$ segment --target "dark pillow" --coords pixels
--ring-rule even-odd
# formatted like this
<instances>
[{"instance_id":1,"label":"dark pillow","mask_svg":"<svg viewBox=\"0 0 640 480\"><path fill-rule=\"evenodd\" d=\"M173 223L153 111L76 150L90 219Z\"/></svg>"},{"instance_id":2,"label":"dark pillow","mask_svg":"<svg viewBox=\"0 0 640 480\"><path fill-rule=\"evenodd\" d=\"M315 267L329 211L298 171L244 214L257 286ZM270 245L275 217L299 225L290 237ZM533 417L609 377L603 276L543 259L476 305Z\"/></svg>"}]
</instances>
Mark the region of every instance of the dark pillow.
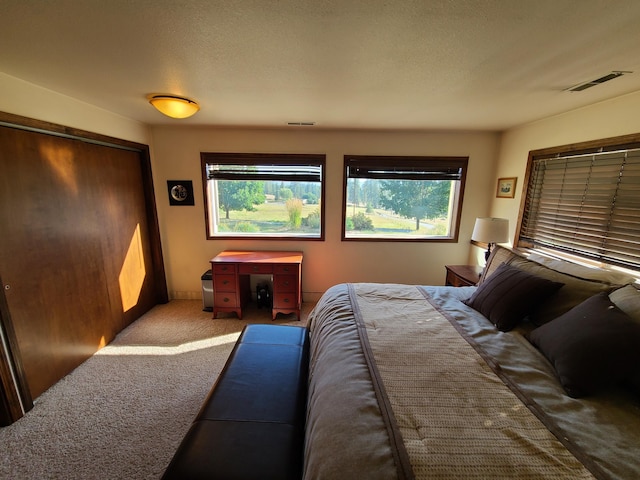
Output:
<instances>
[{"instance_id":1,"label":"dark pillow","mask_svg":"<svg viewBox=\"0 0 640 480\"><path fill-rule=\"evenodd\" d=\"M537 277L509 265L501 264L476 290L470 299L463 301L467 305L481 313L486 317L501 331L511 330L541 302L559 289L564 284Z\"/></svg>"},{"instance_id":2,"label":"dark pillow","mask_svg":"<svg viewBox=\"0 0 640 480\"><path fill-rule=\"evenodd\" d=\"M602 292L588 299L556 319L532 331L529 335L530 342L539 349L552 364L563 387L569 396L576 398L598 392L612 385L631 381L640 360L640 324L632 319L613 304L606 293Z\"/></svg>"},{"instance_id":3,"label":"dark pillow","mask_svg":"<svg viewBox=\"0 0 640 480\"><path fill-rule=\"evenodd\" d=\"M552 302L546 302L533 312L529 319L535 325L540 326L560 316L594 295L604 291L610 293L616 286L607 282L586 279L563 273L552 269L533 261L518 257L514 257L506 263L530 274L553 281L563 283L564 287L555 295Z\"/></svg>"}]
</instances>

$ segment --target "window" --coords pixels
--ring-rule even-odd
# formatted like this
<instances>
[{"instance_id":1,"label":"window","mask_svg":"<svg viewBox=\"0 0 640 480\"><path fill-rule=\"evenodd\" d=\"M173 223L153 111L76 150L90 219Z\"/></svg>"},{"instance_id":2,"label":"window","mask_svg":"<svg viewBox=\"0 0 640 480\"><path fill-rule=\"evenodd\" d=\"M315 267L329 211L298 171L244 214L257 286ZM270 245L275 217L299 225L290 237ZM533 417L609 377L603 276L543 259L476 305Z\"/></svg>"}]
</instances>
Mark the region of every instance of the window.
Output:
<instances>
[{"instance_id":1,"label":"window","mask_svg":"<svg viewBox=\"0 0 640 480\"><path fill-rule=\"evenodd\" d=\"M457 241L468 157L407 157L385 156L359 156L349 155L344 157L345 178L343 197L343 240L414 241Z\"/></svg>"},{"instance_id":2,"label":"window","mask_svg":"<svg viewBox=\"0 0 640 480\"><path fill-rule=\"evenodd\" d=\"M219 153L202 152L201 159L206 208L207 239L222 238L269 238L280 239L287 238L320 240L324 239L324 183L325 155Z\"/></svg>"},{"instance_id":3,"label":"window","mask_svg":"<svg viewBox=\"0 0 640 480\"><path fill-rule=\"evenodd\" d=\"M576 255L601 263L636 269L640 267L640 137L634 136L635 142L629 142L630 137L625 137L543 151L529 152L528 183L519 236L518 246L531 248L540 247Z\"/></svg>"}]
</instances>

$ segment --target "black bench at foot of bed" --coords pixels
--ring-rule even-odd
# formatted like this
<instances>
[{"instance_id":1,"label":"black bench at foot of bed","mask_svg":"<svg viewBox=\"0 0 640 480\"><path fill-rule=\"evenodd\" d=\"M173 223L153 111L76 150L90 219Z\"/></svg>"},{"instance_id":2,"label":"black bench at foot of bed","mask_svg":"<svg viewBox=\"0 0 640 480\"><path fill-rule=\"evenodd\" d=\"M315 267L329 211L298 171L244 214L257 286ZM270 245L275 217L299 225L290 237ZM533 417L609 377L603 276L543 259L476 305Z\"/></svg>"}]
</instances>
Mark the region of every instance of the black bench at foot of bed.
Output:
<instances>
[{"instance_id":1,"label":"black bench at foot of bed","mask_svg":"<svg viewBox=\"0 0 640 480\"><path fill-rule=\"evenodd\" d=\"M303 327L253 324L245 327L222 371L164 474L162 479L279 479L299 479L302 475L309 349L307 329Z\"/></svg>"}]
</instances>

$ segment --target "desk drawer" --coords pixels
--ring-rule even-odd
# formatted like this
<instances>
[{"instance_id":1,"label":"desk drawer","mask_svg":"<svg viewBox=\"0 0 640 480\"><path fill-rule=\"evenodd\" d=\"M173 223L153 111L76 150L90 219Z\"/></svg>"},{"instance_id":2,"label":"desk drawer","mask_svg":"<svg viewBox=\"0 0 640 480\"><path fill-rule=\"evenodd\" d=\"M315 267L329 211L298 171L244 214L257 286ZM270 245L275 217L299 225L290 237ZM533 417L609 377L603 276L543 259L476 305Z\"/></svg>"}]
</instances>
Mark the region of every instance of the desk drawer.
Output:
<instances>
[{"instance_id":1,"label":"desk drawer","mask_svg":"<svg viewBox=\"0 0 640 480\"><path fill-rule=\"evenodd\" d=\"M274 293L273 309L280 309L285 308L298 309L298 292L290 292L288 293Z\"/></svg>"},{"instance_id":2,"label":"desk drawer","mask_svg":"<svg viewBox=\"0 0 640 480\"><path fill-rule=\"evenodd\" d=\"M274 288L274 292L278 293L283 292L297 292L298 288L298 277L295 275L274 275L273 282Z\"/></svg>"},{"instance_id":3,"label":"desk drawer","mask_svg":"<svg viewBox=\"0 0 640 480\"><path fill-rule=\"evenodd\" d=\"M259 263L255 264L239 264L239 273L244 275L251 274L269 274L273 273L273 265L269 264L262 264Z\"/></svg>"},{"instance_id":4,"label":"desk drawer","mask_svg":"<svg viewBox=\"0 0 640 480\"><path fill-rule=\"evenodd\" d=\"M240 307L240 303L237 294L234 292L214 292L214 307L222 307L233 308Z\"/></svg>"},{"instance_id":5,"label":"desk drawer","mask_svg":"<svg viewBox=\"0 0 640 480\"><path fill-rule=\"evenodd\" d=\"M236 265L234 264L228 264L222 263L218 264L212 262L212 265L213 273L224 274L235 274L236 272Z\"/></svg>"},{"instance_id":6,"label":"desk drawer","mask_svg":"<svg viewBox=\"0 0 640 480\"><path fill-rule=\"evenodd\" d=\"M297 275L299 270L299 265L297 264L275 264L274 267L274 274L290 274Z\"/></svg>"},{"instance_id":7,"label":"desk drawer","mask_svg":"<svg viewBox=\"0 0 640 480\"><path fill-rule=\"evenodd\" d=\"M237 288L236 285L236 275L214 275L214 282L213 286L215 292L235 292Z\"/></svg>"}]
</instances>

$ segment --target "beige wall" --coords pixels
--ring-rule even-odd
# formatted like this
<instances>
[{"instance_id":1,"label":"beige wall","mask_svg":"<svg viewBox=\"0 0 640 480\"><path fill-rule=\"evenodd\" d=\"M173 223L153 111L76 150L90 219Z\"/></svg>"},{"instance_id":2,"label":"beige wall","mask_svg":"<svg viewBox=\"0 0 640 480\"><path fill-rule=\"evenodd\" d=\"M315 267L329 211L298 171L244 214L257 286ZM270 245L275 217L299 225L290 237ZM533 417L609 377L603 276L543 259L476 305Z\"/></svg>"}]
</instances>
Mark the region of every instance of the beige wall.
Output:
<instances>
[{"instance_id":1,"label":"beige wall","mask_svg":"<svg viewBox=\"0 0 640 480\"><path fill-rule=\"evenodd\" d=\"M296 249L305 252L303 268L303 291L305 298L313 300L333 284L348 281L397 282L432 284L444 283L444 264L463 264L469 262L469 240L475 217L488 215L494 184L499 137L496 133L437 132L330 131L297 129L283 130L263 130L184 127L150 127L146 125L4 74L0 72L0 107L1 111L145 144L151 146L152 164L168 285L171 298L201 298L200 276L208 267L208 260L224 249ZM326 241L322 242L262 241L207 241L205 237L203 202L199 155L201 151L298 153L323 153L327 155ZM459 243L341 242L342 156L348 154L412 155L449 155L470 157ZM169 207L166 189L167 179L192 179L196 190L196 207Z\"/></svg>"},{"instance_id":2,"label":"beige wall","mask_svg":"<svg viewBox=\"0 0 640 480\"><path fill-rule=\"evenodd\" d=\"M83 130L130 141L150 145L150 131L148 126L140 122L132 120L61 94L51 91L0 72L0 111Z\"/></svg>"},{"instance_id":3,"label":"beige wall","mask_svg":"<svg viewBox=\"0 0 640 480\"><path fill-rule=\"evenodd\" d=\"M199 298L201 287L200 275L209 268L209 260L224 249L264 249L299 250L304 251L303 274L303 293L306 300L314 300L331 285L342 282L395 282L429 284L444 284L444 264L467 264L470 248L469 240L475 219L488 214L495 181L495 160L497 155L499 135L494 133L339 131L307 130L301 128L264 130L178 127L163 126L152 128L154 150L153 165L159 217L170 295L174 298ZM200 151L282 153L321 153L327 156L325 241L206 240L200 161ZM342 171L344 154L415 155L436 155L469 156L469 167L464 201L459 243L341 242ZM196 207L177 206L170 207L168 203L166 181L173 180L194 180Z\"/></svg>"},{"instance_id":4,"label":"beige wall","mask_svg":"<svg viewBox=\"0 0 640 480\"><path fill-rule=\"evenodd\" d=\"M314 299L331 285L346 281L362 281L443 284L445 264L482 263L482 250L468 245L475 217L489 215L509 218L513 235L518 215L528 150L640 132L640 92L515 128L504 133L438 132L329 131L300 129L274 130L228 129L188 127L151 127L74 99L0 73L0 110L11 113L150 145L169 292L173 298L199 298L201 290L200 276L208 267L208 260L224 249L299 249L305 253L303 272L303 290L307 299ZM201 151L298 153L326 153L327 159L326 239L322 242L259 241L206 241L205 236L203 202L199 155ZM462 155L470 157L459 243L340 242L342 187L342 155L347 154L410 155ZM196 207L169 207L166 189L167 179L193 179L196 194ZM518 176L515 199L495 199L496 178Z\"/></svg>"},{"instance_id":5,"label":"beige wall","mask_svg":"<svg viewBox=\"0 0 640 480\"><path fill-rule=\"evenodd\" d=\"M496 177L518 177L516 199L494 199L491 208L491 216L509 218L511 238L515 235L515 230L523 189L523 181L529 151L544 148L636 133L640 133L640 92L631 94L528 124L505 132L502 137Z\"/></svg>"}]
</instances>

